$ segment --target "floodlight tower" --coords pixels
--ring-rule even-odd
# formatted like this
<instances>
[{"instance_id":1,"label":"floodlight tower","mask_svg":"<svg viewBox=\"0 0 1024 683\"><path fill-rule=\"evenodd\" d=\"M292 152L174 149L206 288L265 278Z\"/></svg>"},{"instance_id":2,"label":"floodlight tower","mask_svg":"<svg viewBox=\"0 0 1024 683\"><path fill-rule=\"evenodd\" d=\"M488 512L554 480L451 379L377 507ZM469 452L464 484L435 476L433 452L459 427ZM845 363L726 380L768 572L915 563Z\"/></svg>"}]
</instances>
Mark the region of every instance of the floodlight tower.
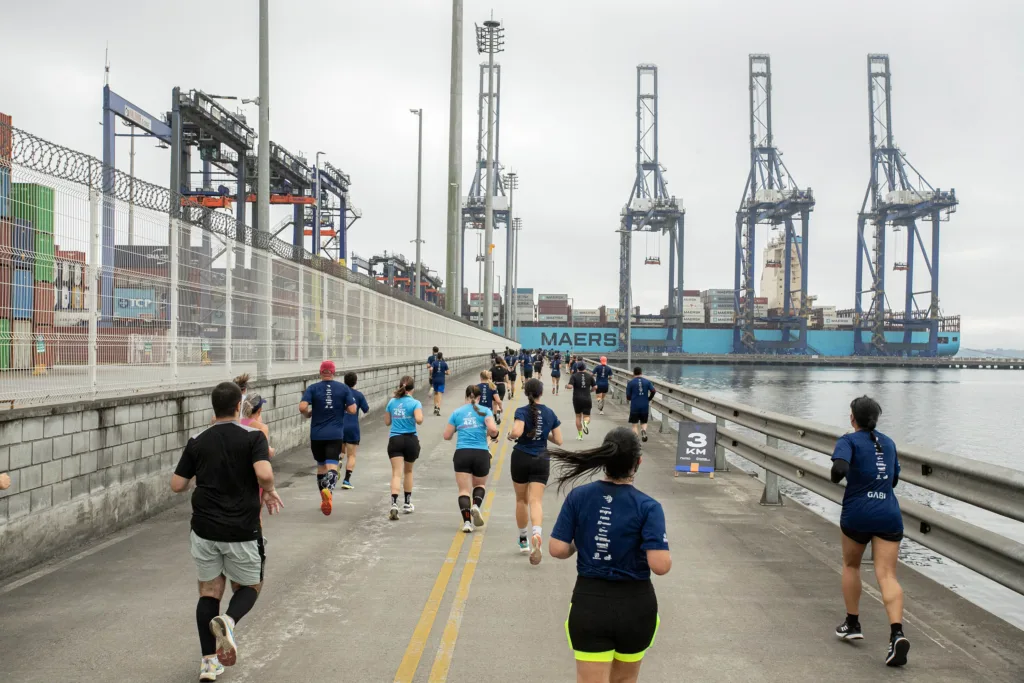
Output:
<instances>
[{"instance_id":1,"label":"floodlight tower","mask_svg":"<svg viewBox=\"0 0 1024 683\"><path fill-rule=\"evenodd\" d=\"M807 320L809 313L807 291L809 214L814 208L812 188L800 189L781 159L782 154L775 145L772 124L772 89L770 55L753 53L749 58L749 113L751 166L736 220L734 326L733 353L805 353L807 349ZM781 340L755 340L755 262L756 228L758 224L785 229L783 263L773 265L784 268L784 300L782 318L771 318L782 328ZM791 267L795 250L801 273L798 303L794 306ZM796 215L800 218L801 232L797 236L794 223Z\"/></svg>"},{"instance_id":2,"label":"floodlight tower","mask_svg":"<svg viewBox=\"0 0 1024 683\"><path fill-rule=\"evenodd\" d=\"M892 131L890 56L883 54L869 54L868 59L869 123L871 158L870 182L858 218L857 254L854 329L855 333L854 350L857 355L937 355L940 311L938 294L940 223L948 220L958 204L954 190L944 191L932 187L910 163L895 143ZM886 316L885 268L886 230L887 226L895 232L905 228L907 235L906 261L894 263L895 269L907 272L903 318ZM920 250L930 281L930 290L914 291L915 245L920 244ZM930 259L917 224L919 218L932 223ZM904 332L900 342L890 342L885 338L886 327ZM920 310L915 299L918 294L931 294L927 310ZM866 263L871 279L870 289L864 290L863 269ZM927 342L913 342L913 331L927 332ZM874 226L870 249L864 231L869 222ZM863 311L862 296L867 293L872 294L869 310ZM864 331L870 331L870 342L864 340Z\"/></svg>"},{"instance_id":3,"label":"floodlight tower","mask_svg":"<svg viewBox=\"0 0 1024 683\"><path fill-rule=\"evenodd\" d=\"M667 339L677 341L681 352L682 346L683 239L685 211L675 196L669 195L664 178L665 168L660 164L658 144L658 68L651 64L637 65L637 111L635 181L628 200L620 214L620 270L619 297L620 309L626 314L619 317L620 348L625 348L628 341L630 315L631 242L632 232L668 233L670 238L668 300ZM678 277L675 271L678 263Z\"/></svg>"}]
</instances>

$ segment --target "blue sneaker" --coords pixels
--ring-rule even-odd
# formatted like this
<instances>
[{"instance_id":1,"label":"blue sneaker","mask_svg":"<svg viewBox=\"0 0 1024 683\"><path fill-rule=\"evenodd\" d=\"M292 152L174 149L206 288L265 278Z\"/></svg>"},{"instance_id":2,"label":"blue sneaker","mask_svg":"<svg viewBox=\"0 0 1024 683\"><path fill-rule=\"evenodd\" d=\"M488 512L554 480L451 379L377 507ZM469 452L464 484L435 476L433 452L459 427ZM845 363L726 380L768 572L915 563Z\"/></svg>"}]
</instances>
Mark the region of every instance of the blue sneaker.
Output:
<instances>
[{"instance_id":1,"label":"blue sneaker","mask_svg":"<svg viewBox=\"0 0 1024 683\"><path fill-rule=\"evenodd\" d=\"M199 677L199 681L215 681L217 677L224 674L225 670L216 657L208 658L204 658L201 663L201 667Z\"/></svg>"},{"instance_id":2,"label":"blue sneaker","mask_svg":"<svg viewBox=\"0 0 1024 683\"><path fill-rule=\"evenodd\" d=\"M530 548L528 542L526 538L520 537L518 544L519 549L522 554L530 553Z\"/></svg>"},{"instance_id":3,"label":"blue sneaker","mask_svg":"<svg viewBox=\"0 0 1024 683\"><path fill-rule=\"evenodd\" d=\"M348 481L347 479L342 482L341 487L343 489L353 489L354 487L349 480Z\"/></svg>"}]
</instances>

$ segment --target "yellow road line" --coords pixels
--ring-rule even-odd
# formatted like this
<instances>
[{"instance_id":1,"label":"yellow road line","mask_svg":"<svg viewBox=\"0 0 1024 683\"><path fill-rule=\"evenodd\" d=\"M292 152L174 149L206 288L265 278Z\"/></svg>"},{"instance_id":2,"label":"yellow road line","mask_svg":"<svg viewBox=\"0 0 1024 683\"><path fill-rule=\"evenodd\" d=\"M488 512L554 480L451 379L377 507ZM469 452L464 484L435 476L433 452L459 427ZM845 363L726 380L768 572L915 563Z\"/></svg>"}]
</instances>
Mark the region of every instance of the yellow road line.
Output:
<instances>
[{"instance_id":1,"label":"yellow road line","mask_svg":"<svg viewBox=\"0 0 1024 683\"><path fill-rule=\"evenodd\" d=\"M394 679L394 683L412 683L442 600L453 572L466 537L465 533L460 530L456 533L420 616ZM490 481L491 489L485 502L485 509L481 511L486 521L489 517L490 506L494 495L493 486L500 474L508 441L504 440L494 475ZM506 418L504 428L506 435L515 421ZM469 561L476 562L471 550Z\"/></svg>"}]
</instances>

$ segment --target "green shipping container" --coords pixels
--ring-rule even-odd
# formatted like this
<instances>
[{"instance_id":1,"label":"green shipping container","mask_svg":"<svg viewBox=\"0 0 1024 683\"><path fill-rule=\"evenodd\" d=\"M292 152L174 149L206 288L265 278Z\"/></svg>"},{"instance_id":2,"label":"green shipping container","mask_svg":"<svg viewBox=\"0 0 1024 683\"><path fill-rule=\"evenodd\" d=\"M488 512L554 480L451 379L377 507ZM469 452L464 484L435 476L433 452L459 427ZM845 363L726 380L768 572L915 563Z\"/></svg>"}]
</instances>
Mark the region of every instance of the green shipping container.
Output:
<instances>
[{"instance_id":1,"label":"green shipping container","mask_svg":"<svg viewBox=\"0 0 1024 683\"><path fill-rule=\"evenodd\" d=\"M0 370L6 370L10 368L11 336L10 321L6 319L0 319Z\"/></svg>"},{"instance_id":2,"label":"green shipping container","mask_svg":"<svg viewBox=\"0 0 1024 683\"><path fill-rule=\"evenodd\" d=\"M35 247L36 256L35 261L35 281L53 283L54 279L54 235L51 233L36 232Z\"/></svg>"},{"instance_id":3,"label":"green shipping container","mask_svg":"<svg viewBox=\"0 0 1024 683\"><path fill-rule=\"evenodd\" d=\"M22 219L31 223L35 236L35 281L54 282L54 188L33 183L12 183L10 197L10 209L13 217Z\"/></svg>"}]
</instances>

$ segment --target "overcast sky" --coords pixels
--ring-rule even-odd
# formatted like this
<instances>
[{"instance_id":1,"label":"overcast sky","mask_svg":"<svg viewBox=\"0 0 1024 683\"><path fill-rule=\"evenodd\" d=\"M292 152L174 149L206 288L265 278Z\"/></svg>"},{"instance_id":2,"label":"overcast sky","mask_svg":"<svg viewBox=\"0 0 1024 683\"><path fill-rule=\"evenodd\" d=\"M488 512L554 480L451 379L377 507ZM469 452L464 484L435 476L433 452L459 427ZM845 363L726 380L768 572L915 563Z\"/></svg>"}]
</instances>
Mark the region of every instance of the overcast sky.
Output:
<instances>
[{"instance_id":1,"label":"overcast sky","mask_svg":"<svg viewBox=\"0 0 1024 683\"><path fill-rule=\"evenodd\" d=\"M519 284L543 292L568 292L580 307L617 306L618 217L634 178L636 64L657 63L660 82L660 152L670 190L686 207L686 288L732 287L734 217L748 169L747 58L752 51L772 54L775 139L799 185L813 187L817 203L811 222L809 286L822 304L853 305L856 218L869 177L866 54L885 51L892 57L894 136L911 161L935 187L955 187L962 206L942 228L941 308L963 316L963 346L1024 346L1024 308L1019 304L1024 260L1024 221L1017 203L1023 185L1024 3L1011 1L749 1L466 1L463 184L469 186L475 153L478 58L472 28L493 10L507 30L503 67L501 162L521 175L515 213L523 219ZM385 249L414 254L416 121L409 108L424 107L424 262L444 275L451 2L444 0L271 0L271 139L310 157L319 149L353 178L352 199L364 215L350 233L350 249L365 257ZM257 92L257 0L181 0L155 5L124 0L38 0L5 5L0 32L7 67L0 70L0 110L14 115L17 127L99 156L104 47L110 43L112 88L155 115L168 110L172 85L251 97ZM658 246L639 235L634 243L634 298L646 313L656 311L666 301L668 241L661 241L662 267L643 266L645 252ZM168 154L147 143L139 153L140 176L166 186ZM890 303L902 308L903 278L890 270ZM504 274L504 234L498 235L496 273ZM470 253L465 280L475 290L477 272ZM127 144L119 144L118 165L127 170ZM758 273L767 230L758 233Z\"/></svg>"}]
</instances>

